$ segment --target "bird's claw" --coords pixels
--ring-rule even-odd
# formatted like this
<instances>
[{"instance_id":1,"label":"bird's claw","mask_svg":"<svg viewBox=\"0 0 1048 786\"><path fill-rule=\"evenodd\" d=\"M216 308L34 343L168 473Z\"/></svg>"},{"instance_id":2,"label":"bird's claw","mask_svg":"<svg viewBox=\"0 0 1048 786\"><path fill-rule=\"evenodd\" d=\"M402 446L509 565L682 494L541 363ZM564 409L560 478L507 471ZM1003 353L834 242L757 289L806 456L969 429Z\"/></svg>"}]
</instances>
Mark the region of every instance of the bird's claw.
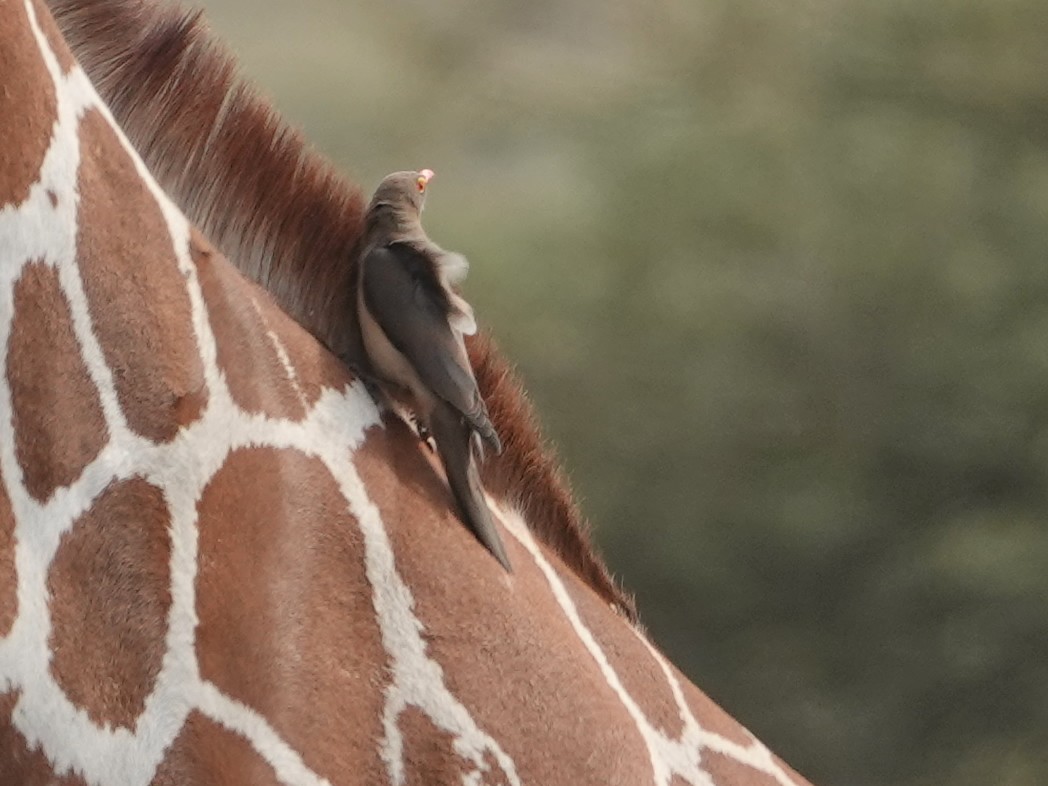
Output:
<instances>
[{"instance_id":1,"label":"bird's claw","mask_svg":"<svg viewBox=\"0 0 1048 786\"><path fill-rule=\"evenodd\" d=\"M431 434L429 430L419 417L412 415L411 420L412 424L417 432L420 440L431 450L435 450L435 445L432 440Z\"/></svg>"}]
</instances>

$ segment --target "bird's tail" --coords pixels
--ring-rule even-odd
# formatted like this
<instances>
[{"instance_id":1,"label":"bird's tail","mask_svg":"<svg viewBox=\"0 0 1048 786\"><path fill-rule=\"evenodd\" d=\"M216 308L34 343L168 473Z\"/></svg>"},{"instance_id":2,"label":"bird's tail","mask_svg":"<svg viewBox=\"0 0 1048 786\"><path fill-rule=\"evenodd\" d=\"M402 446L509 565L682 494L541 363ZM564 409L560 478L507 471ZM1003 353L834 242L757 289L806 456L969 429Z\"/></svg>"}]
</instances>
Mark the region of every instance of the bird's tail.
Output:
<instances>
[{"instance_id":1,"label":"bird's tail","mask_svg":"<svg viewBox=\"0 0 1048 786\"><path fill-rule=\"evenodd\" d=\"M447 475L449 486L465 521L480 541L502 565L508 571L512 570L504 545L493 521L482 491L471 444L472 438L472 429L459 413L442 402L435 407L431 417L430 427Z\"/></svg>"}]
</instances>

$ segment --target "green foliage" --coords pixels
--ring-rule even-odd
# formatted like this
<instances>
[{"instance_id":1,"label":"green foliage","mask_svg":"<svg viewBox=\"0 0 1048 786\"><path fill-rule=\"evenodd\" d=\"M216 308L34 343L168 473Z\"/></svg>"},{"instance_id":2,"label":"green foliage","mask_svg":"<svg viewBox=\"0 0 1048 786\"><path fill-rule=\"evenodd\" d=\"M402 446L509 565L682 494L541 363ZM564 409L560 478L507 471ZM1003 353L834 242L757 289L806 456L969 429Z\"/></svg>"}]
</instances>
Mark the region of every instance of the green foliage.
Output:
<instances>
[{"instance_id":1,"label":"green foliage","mask_svg":"<svg viewBox=\"0 0 1048 786\"><path fill-rule=\"evenodd\" d=\"M631 8L591 1L356 5L212 0L216 20L244 49L245 69L269 86L314 139L367 184L396 168L428 165L438 172L426 222L435 239L474 260L467 294L524 371L613 567L635 591L654 637L692 678L817 784L1048 784L1048 30L1048 5L1034 0L837 0L791 4L759 0L667 0Z\"/></svg>"}]
</instances>

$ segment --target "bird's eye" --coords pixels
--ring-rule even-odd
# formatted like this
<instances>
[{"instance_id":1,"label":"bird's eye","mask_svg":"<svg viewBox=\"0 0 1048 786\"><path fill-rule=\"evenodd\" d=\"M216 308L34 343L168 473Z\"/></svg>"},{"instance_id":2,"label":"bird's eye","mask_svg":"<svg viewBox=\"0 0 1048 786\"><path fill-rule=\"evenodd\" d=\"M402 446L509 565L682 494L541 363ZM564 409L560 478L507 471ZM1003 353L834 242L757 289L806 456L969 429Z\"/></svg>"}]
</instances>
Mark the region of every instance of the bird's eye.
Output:
<instances>
[{"instance_id":1,"label":"bird's eye","mask_svg":"<svg viewBox=\"0 0 1048 786\"><path fill-rule=\"evenodd\" d=\"M426 187L427 180L424 176L419 176L416 180L417 189L420 193L425 191Z\"/></svg>"}]
</instances>

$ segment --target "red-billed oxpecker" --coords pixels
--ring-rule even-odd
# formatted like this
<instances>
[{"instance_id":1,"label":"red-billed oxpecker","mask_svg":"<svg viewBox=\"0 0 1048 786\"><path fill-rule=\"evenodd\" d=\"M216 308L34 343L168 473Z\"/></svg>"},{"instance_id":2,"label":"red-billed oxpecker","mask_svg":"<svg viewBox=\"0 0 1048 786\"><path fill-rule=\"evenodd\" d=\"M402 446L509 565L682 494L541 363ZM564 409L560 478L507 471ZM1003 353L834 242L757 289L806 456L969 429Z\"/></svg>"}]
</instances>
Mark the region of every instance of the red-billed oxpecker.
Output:
<instances>
[{"instance_id":1,"label":"red-billed oxpecker","mask_svg":"<svg viewBox=\"0 0 1048 786\"><path fill-rule=\"evenodd\" d=\"M422 431L432 435L454 497L468 526L506 569L511 570L503 543L494 525L481 488L476 462L481 454L481 439L499 454L502 446L482 399L465 348L463 336L477 331L471 306L452 288L465 277L469 264L462 255L443 250L428 238L419 222L432 170L394 172L381 182L367 207L365 232L360 247L357 309L364 346L378 383L389 399L411 411Z\"/></svg>"}]
</instances>

